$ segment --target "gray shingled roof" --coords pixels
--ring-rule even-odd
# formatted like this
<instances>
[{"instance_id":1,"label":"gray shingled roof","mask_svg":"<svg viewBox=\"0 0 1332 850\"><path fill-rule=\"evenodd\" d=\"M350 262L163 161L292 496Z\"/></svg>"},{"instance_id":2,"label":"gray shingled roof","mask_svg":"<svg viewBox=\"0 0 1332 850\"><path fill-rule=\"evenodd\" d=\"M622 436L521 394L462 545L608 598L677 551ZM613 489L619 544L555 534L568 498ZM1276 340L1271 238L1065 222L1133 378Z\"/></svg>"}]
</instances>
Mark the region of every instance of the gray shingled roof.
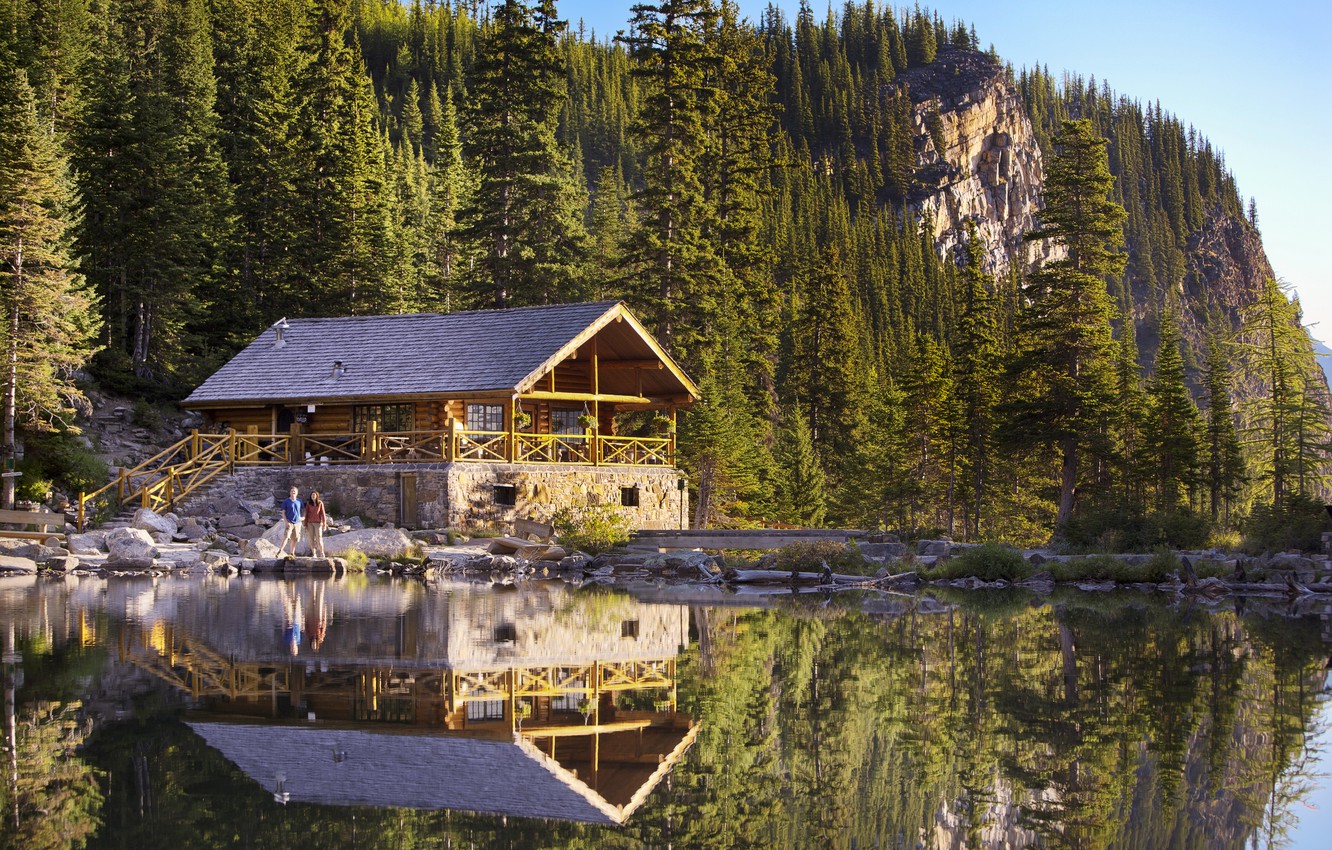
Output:
<instances>
[{"instance_id":1,"label":"gray shingled roof","mask_svg":"<svg viewBox=\"0 0 1332 850\"><path fill-rule=\"evenodd\" d=\"M567 343L615 308L618 302L597 302L440 314L418 314L289 320L279 348L275 329L271 327L202 384L183 403L271 402L378 397L423 394L461 394L471 392L516 389L519 383L560 351ZM334 375L334 363L340 360L346 371L338 378Z\"/></svg>"},{"instance_id":2,"label":"gray shingled roof","mask_svg":"<svg viewBox=\"0 0 1332 850\"><path fill-rule=\"evenodd\" d=\"M606 824L620 824L626 815L529 744L440 735L381 734L354 730L200 722L187 724L209 744L267 790L276 793L278 775L291 801L330 805L455 810Z\"/></svg>"}]
</instances>

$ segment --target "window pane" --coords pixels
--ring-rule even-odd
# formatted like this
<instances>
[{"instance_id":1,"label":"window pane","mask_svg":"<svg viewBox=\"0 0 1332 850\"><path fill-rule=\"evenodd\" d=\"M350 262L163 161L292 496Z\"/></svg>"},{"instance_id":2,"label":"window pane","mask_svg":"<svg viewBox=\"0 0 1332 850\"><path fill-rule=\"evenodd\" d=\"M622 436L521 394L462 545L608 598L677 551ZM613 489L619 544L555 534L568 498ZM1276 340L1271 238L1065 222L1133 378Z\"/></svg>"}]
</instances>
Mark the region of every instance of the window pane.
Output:
<instances>
[{"instance_id":1,"label":"window pane","mask_svg":"<svg viewBox=\"0 0 1332 850\"><path fill-rule=\"evenodd\" d=\"M584 429L579 426L578 419L581 411L576 409L553 409L551 413L551 432L555 434L573 434L580 435L584 433Z\"/></svg>"},{"instance_id":2,"label":"window pane","mask_svg":"<svg viewBox=\"0 0 1332 850\"><path fill-rule=\"evenodd\" d=\"M468 430L477 431L492 431L499 432L505 430L503 405L485 404L468 404L466 411L466 426Z\"/></svg>"},{"instance_id":3,"label":"window pane","mask_svg":"<svg viewBox=\"0 0 1332 850\"><path fill-rule=\"evenodd\" d=\"M360 433L368 430L371 422L375 423L378 430L382 432L414 431L414 404L391 404L389 405L359 405L353 409L353 431Z\"/></svg>"}]
</instances>

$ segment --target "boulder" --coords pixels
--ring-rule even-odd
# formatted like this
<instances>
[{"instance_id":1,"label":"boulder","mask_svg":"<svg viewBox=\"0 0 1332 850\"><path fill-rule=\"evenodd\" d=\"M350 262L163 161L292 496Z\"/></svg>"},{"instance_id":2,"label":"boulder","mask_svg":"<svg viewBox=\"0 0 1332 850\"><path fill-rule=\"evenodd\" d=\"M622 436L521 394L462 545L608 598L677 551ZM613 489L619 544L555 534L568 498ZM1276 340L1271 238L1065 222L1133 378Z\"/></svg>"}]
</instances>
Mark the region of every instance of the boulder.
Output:
<instances>
[{"instance_id":1,"label":"boulder","mask_svg":"<svg viewBox=\"0 0 1332 850\"><path fill-rule=\"evenodd\" d=\"M271 543L276 549L280 547L285 536L287 528L286 521L277 524L263 533L260 539ZM302 527L300 537L296 546L295 555L299 556L308 555L311 551L306 541L305 529Z\"/></svg>"},{"instance_id":2,"label":"boulder","mask_svg":"<svg viewBox=\"0 0 1332 850\"><path fill-rule=\"evenodd\" d=\"M345 557L350 550L355 549L373 557L384 558L394 558L409 554L413 549L413 542L406 532L400 529L363 529L325 537L325 554L330 557Z\"/></svg>"},{"instance_id":3,"label":"boulder","mask_svg":"<svg viewBox=\"0 0 1332 850\"><path fill-rule=\"evenodd\" d=\"M253 524L236 528L228 529L226 533L236 538L243 540L247 540L256 539L264 536L266 529L258 525Z\"/></svg>"},{"instance_id":4,"label":"boulder","mask_svg":"<svg viewBox=\"0 0 1332 850\"><path fill-rule=\"evenodd\" d=\"M79 568L81 562L77 557L67 555L63 556L57 556L46 559L43 564L47 569L58 572L71 572Z\"/></svg>"},{"instance_id":5,"label":"boulder","mask_svg":"<svg viewBox=\"0 0 1332 850\"><path fill-rule=\"evenodd\" d=\"M951 541L945 540L920 540L917 544L917 555L924 556L944 556L948 555L952 545Z\"/></svg>"},{"instance_id":6,"label":"boulder","mask_svg":"<svg viewBox=\"0 0 1332 850\"><path fill-rule=\"evenodd\" d=\"M209 549L201 554L200 559L204 564L212 568L224 567L229 565L229 556L227 552L215 549Z\"/></svg>"},{"instance_id":7,"label":"boulder","mask_svg":"<svg viewBox=\"0 0 1332 850\"><path fill-rule=\"evenodd\" d=\"M252 560L268 560L278 558L279 552L277 544L271 542L261 537L245 541L240 548L241 558Z\"/></svg>"},{"instance_id":8,"label":"boulder","mask_svg":"<svg viewBox=\"0 0 1332 850\"><path fill-rule=\"evenodd\" d=\"M70 551L76 555L89 555L100 554L105 551L106 531L95 530L82 534L71 534L68 539Z\"/></svg>"},{"instance_id":9,"label":"boulder","mask_svg":"<svg viewBox=\"0 0 1332 850\"><path fill-rule=\"evenodd\" d=\"M176 536L188 541L198 541L208 536L209 530L204 526L195 518L190 517L185 519L179 528Z\"/></svg>"},{"instance_id":10,"label":"boulder","mask_svg":"<svg viewBox=\"0 0 1332 850\"><path fill-rule=\"evenodd\" d=\"M32 574L37 572L37 564L30 559L6 555L0 555L0 575Z\"/></svg>"},{"instance_id":11,"label":"boulder","mask_svg":"<svg viewBox=\"0 0 1332 850\"><path fill-rule=\"evenodd\" d=\"M221 516L217 521L218 528L223 529L233 529L254 524L257 518L255 514L247 512L243 513L233 513Z\"/></svg>"},{"instance_id":12,"label":"boulder","mask_svg":"<svg viewBox=\"0 0 1332 850\"><path fill-rule=\"evenodd\" d=\"M120 528L108 533L106 540L107 550L109 554L107 561L108 566L150 566L160 553L147 531L135 528Z\"/></svg>"},{"instance_id":13,"label":"boulder","mask_svg":"<svg viewBox=\"0 0 1332 850\"><path fill-rule=\"evenodd\" d=\"M144 530L156 534L163 534L170 538L176 534L178 526L173 516L169 514L164 516L160 515L148 508L140 508L133 516L131 527Z\"/></svg>"},{"instance_id":14,"label":"boulder","mask_svg":"<svg viewBox=\"0 0 1332 850\"><path fill-rule=\"evenodd\" d=\"M895 541L888 541L880 543L863 543L859 545L859 551L864 558L875 560L883 560L899 558L907 554L909 550L906 545Z\"/></svg>"}]
</instances>

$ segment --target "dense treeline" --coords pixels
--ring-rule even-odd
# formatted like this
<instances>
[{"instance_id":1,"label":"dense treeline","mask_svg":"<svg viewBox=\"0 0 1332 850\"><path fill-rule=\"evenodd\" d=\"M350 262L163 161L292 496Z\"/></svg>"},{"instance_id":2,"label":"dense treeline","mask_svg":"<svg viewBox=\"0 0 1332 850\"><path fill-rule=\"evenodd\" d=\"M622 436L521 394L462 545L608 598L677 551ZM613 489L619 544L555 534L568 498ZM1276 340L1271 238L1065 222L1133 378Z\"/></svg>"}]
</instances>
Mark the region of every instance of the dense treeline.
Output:
<instances>
[{"instance_id":1,"label":"dense treeline","mask_svg":"<svg viewBox=\"0 0 1332 850\"><path fill-rule=\"evenodd\" d=\"M941 257L918 212L920 150L941 145L937 120L920 139L906 76L947 56L979 47L974 29L929 11L853 3L820 19L804 4L792 22L775 8L749 23L728 0L670 0L637 6L616 39L569 31L553 0L503 0L492 5L381 0L2 0L0 22L7 67L27 72L39 121L60 152L59 173L80 201L64 213L73 237L68 263L101 305L96 372L107 384L142 391L186 389L280 316L461 309L601 298L626 298L694 375L707 394L680 434L699 522L834 522L1026 541L1046 537L1057 521L1074 536L1131 545L1206 537L1209 526L1321 491L1326 399L1293 306L1275 286L1242 317L1189 265L1190 240L1213 219L1245 217L1234 180L1209 142L1156 105L1146 107L1078 78L1057 83L1043 69L1014 74L1053 174L1064 157L1068 193L1096 192L1107 219L1040 228L1053 243L1095 242L1105 262L989 277L976 249ZM1074 328L1082 334L1073 359L1058 334ZM1079 403L1066 405L1067 377L1077 374Z\"/></svg>"}]
</instances>

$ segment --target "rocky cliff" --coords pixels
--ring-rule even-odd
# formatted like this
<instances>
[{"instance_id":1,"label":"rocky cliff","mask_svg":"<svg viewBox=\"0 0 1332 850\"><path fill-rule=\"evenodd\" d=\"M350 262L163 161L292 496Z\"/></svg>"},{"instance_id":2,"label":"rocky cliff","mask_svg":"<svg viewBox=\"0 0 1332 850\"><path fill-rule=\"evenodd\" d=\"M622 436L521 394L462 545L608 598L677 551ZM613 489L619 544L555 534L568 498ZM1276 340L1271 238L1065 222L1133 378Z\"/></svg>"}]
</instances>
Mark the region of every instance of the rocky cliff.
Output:
<instances>
[{"instance_id":1,"label":"rocky cliff","mask_svg":"<svg viewBox=\"0 0 1332 850\"><path fill-rule=\"evenodd\" d=\"M949 47L941 50L935 63L905 72L900 79L912 100L917 152L917 180L920 185L911 199L913 206L931 219L936 248L946 255L965 242L967 221L973 223L986 248L985 269L1000 276L1014 263L1030 263L1049 258L1050 246L1024 245L1022 235L1035 227L1044 175L1042 154L1018 93L999 63L986 54Z\"/></svg>"}]
</instances>

